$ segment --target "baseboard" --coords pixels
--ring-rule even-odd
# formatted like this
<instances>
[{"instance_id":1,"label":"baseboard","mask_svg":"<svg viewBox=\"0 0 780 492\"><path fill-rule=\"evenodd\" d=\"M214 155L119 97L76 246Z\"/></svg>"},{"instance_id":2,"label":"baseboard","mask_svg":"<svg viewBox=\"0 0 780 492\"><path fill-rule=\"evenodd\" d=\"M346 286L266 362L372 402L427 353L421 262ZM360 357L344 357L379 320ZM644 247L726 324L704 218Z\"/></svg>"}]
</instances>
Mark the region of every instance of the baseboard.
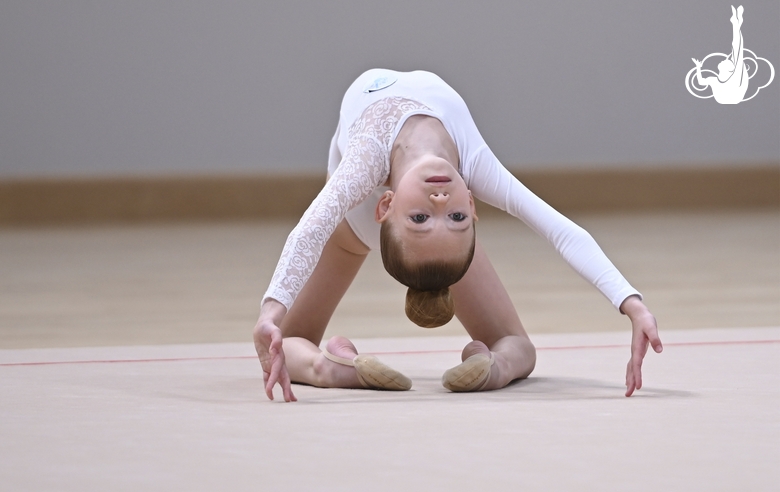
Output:
<instances>
[{"instance_id":1,"label":"baseboard","mask_svg":"<svg viewBox=\"0 0 780 492\"><path fill-rule=\"evenodd\" d=\"M0 225L24 225L121 222L290 218L301 215L324 184L324 176L241 176L237 177L193 177L90 179L32 179L0 180ZM535 170L516 172L518 178L540 197L564 213L595 212L780 207L780 163L771 163L764 166L717 168L614 169L553 171ZM480 213L491 213L489 206L479 204Z\"/></svg>"},{"instance_id":2,"label":"baseboard","mask_svg":"<svg viewBox=\"0 0 780 492\"><path fill-rule=\"evenodd\" d=\"M693 168L666 168L582 170L562 171L534 171L517 173L522 182L536 194L563 212L569 213L578 211L593 212L710 209L780 207L780 162L751 167Z\"/></svg>"},{"instance_id":3,"label":"baseboard","mask_svg":"<svg viewBox=\"0 0 780 492\"><path fill-rule=\"evenodd\" d=\"M65 179L51 180L35 179L8 181L0 181L0 224L11 225L112 222L212 220L270 218L300 216L325 182L325 176L279 177L241 176L237 177L190 177L99 179Z\"/></svg>"}]
</instances>

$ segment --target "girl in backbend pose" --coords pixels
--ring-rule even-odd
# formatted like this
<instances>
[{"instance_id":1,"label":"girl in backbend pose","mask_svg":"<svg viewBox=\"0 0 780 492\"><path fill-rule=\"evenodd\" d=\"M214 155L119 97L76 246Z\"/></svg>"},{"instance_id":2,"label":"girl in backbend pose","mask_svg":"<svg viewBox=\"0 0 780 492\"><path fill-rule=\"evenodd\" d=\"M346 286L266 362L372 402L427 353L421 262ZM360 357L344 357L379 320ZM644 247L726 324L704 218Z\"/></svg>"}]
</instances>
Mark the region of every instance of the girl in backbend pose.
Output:
<instances>
[{"instance_id":1,"label":"girl in backbend pose","mask_svg":"<svg viewBox=\"0 0 780 492\"><path fill-rule=\"evenodd\" d=\"M406 73L377 69L362 74L349 88L342 102L339 125L330 147L328 181L289 236L262 304L253 339L262 366L267 397L273 399L272 387L279 383L286 401L295 401L291 381L324 387L409 390L412 381L372 356L358 355L354 345L344 337L331 337L325 350L318 348L330 317L371 249L379 248L387 271L407 287L406 315L419 326L437 327L457 316L473 340L462 351L462 363L444 373L443 385L453 391L499 390L515 379L528 377L536 364L535 350L499 278L475 235L476 215L472 195L519 218L550 241L568 263L631 319L633 330L631 355L626 374L627 397L642 386L641 367L649 342L658 353L662 348L654 318L642 302L640 295L613 266L589 234L536 197L503 167L482 139L460 95L434 74L421 71Z\"/></svg>"}]
</instances>

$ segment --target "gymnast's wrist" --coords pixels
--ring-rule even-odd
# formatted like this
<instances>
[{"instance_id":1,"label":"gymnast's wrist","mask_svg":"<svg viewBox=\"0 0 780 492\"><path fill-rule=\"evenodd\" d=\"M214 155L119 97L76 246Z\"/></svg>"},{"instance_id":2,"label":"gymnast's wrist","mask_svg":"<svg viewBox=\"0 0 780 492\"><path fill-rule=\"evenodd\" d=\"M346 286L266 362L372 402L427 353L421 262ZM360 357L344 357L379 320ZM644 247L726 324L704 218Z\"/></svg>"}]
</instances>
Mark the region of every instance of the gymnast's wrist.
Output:
<instances>
[{"instance_id":1,"label":"gymnast's wrist","mask_svg":"<svg viewBox=\"0 0 780 492\"><path fill-rule=\"evenodd\" d=\"M620 312L627 315L631 320L635 319L644 314L650 313L649 311L642 301L640 297L636 295L631 295L624 300L620 306Z\"/></svg>"},{"instance_id":2,"label":"gymnast's wrist","mask_svg":"<svg viewBox=\"0 0 780 492\"><path fill-rule=\"evenodd\" d=\"M277 326L280 325L287 311L286 307L278 301L272 298L266 298L262 304L260 314L258 321L258 324L265 321L270 321Z\"/></svg>"}]
</instances>

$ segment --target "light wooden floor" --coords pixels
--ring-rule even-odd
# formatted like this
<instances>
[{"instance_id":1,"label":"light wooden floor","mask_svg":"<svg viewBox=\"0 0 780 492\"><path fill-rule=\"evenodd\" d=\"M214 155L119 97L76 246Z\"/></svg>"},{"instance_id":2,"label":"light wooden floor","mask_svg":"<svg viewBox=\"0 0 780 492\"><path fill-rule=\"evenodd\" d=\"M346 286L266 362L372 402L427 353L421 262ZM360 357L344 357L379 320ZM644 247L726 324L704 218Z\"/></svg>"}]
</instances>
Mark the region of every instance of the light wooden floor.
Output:
<instances>
[{"instance_id":1,"label":"light wooden floor","mask_svg":"<svg viewBox=\"0 0 780 492\"><path fill-rule=\"evenodd\" d=\"M292 222L177 225L149 225L70 228L0 229L0 348L52 347L249 341L262 297ZM574 219L590 231L616 265L645 298L663 330L702 328L780 326L780 212L771 211L583 216ZM479 222L478 233L530 333L582 332L628 330L629 325L596 290L576 275L545 242L516 220L490 217ZM440 329L426 330L411 324L402 313L405 289L384 273L377 253L372 253L333 319L328 333L365 338L372 337L458 335L464 332L456 320Z\"/></svg>"}]
</instances>

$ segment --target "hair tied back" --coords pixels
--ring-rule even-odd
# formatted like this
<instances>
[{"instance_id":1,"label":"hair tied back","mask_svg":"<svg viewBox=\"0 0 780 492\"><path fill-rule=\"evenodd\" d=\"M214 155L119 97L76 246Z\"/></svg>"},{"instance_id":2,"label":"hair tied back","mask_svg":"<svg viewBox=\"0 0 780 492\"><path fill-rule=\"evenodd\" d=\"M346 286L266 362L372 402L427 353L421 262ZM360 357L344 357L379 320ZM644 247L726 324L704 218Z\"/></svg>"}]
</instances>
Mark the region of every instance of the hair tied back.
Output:
<instances>
[{"instance_id":1,"label":"hair tied back","mask_svg":"<svg viewBox=\"0 0 780 492\"><path fill-rule=\"evenodd\" d=\"M449 322L454 317L454 304L449 287L443 289L431 291L422 291L411 288L408 288L406 298L405 311L408 318L418 326L426 328L434 328L439 327Z\"/></svg>"}]
</instances>

